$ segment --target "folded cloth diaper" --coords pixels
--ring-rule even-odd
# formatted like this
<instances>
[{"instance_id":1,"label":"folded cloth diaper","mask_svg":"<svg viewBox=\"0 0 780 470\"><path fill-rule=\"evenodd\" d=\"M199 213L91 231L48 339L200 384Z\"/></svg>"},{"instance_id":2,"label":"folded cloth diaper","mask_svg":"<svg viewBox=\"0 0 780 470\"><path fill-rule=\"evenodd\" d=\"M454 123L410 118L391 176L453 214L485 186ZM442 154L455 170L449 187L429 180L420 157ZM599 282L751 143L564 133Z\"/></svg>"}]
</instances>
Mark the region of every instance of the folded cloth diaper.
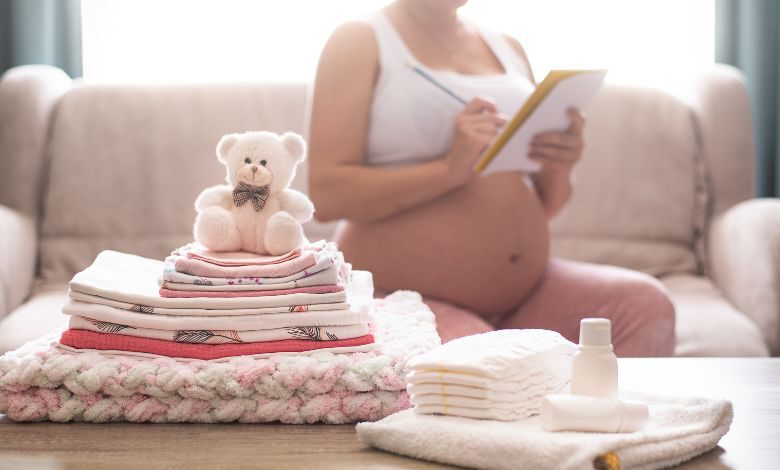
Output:
<instances>
[{"instance_id":1,"label":"folded cloth diaper","mask_svg":"<svg viewBox=\"0 0 780 470\"><path fill-rule=\"evenodd\" d=\"M733 414L730 402L703 398L682 398L640 393L622 393L621 399L639 400L649 405L649 423L643 431L619 434L544 431L539 417L510 422L415 414L412 410L403 411L374 423L361 423L357 425L358 436L365 444L403 455L453 465L483 469L528 469L551 468L564 470L590 468L630 468L653 469L673 466L697 456L715 447L720 439L729 429ZM612 462L614 466L606 466L605 462Z\"/></svg>"},{"instance_id":2,"label":"folded cloth diaper","mask_svg":"<svg viewBox=\"0 0 780 470\"><path fill-rule=\"evenodd\" d=\"M460 407L476 409L491 409L496 408L503 412L508 411L522 407L525 403L514 401L503 401L454 395L430 394L412 394L410 391L411 400L411 404L423 406Z\"/></svg>"},{"instance_id":3,"label":"folded cloth diaper","mask_svg":"<svg viewBox=\"0 0 780 470\"><path fill-rule=\"evenodd\" d=\"M442 372L453 372L472 375L495 380L502 380L521 374L527 365L543 363L556 369L551 373L568 376L570 371L570 360L577 349L575 345L556 332L548 330L523 329L525 330L499 330L456 339L411 360L408 366L411 371Z\"/></svg>"},{"instance_id":4,"label":"folded cloth diaper","mask_svg":"<svg viewBox=\"0 0 780 470\"><path fill-rule=\"evenodd\" d=\"M501 330L457 339L409 361L408 388L416 413L430 413L488 419L509 420L523 419L538 413L542 399L545 395L562 391L569 381L571 362L576 346L555 332L544 330Z\"/></svg>"},{"instance_id":5,"label":"folded cloth diaper","mask_svg":"<svg viewBox=\"0 0 780 470\"><path fill-rule=\"evenodd\" d=\"M508 386L505 390L496 390L485 387L457 385L450 382L446 383L431 383L407 384L407 390L410 394L417 395L433 394L447 397L454 396L482 399L490 401L501 402L509 402L516 403L528 394L528 387L510 388L508 383L501 383Z\"/></svg>"},{"instance_id":6,"label":"folded cloth diaper","mask_svg":"<svg viewBox=\"0 0 780 470\"><path fill-rule=\"evenodd\" d=\"M413 402L414 406L413 411L417 414L428 415L432 414L454 416L475 419L479 419L503 421L514 421L524 419L538 413L537 407L528 408L520 407L515 407L502 409L496 408L476 408L464 407L453 405L418 405Z\"/></svg>"}]
</instances>

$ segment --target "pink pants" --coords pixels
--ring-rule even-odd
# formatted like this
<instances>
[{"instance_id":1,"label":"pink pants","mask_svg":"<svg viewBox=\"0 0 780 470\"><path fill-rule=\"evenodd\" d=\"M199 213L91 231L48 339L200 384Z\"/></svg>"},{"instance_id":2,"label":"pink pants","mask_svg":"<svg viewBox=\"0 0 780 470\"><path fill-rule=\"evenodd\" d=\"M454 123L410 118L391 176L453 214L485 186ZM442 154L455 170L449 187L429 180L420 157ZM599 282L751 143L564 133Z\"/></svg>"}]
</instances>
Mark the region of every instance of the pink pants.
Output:
<instances>
[{"instance_id":1,"label":"pink pants","mask_svg":"<svg viewBox=\"0 0 780 470\"><path fill-rule=\"evenodd\" d=\"M675 317L674 308L663 285L652 276L618 267L585 263L553 258L539 284L527 299L513 311L497 318L485 318L474 312L434 299L424 299L436 316L438 332L444 342L460 337L499 329L528 328L539 328L557 331L570 340L576 343L578 339L580 319L587 317L608 317L612 324L612 339L616 354L621 357L642 356L668 356L673 353L675 341L674 333Z\"/></svg>"}]
</instances>

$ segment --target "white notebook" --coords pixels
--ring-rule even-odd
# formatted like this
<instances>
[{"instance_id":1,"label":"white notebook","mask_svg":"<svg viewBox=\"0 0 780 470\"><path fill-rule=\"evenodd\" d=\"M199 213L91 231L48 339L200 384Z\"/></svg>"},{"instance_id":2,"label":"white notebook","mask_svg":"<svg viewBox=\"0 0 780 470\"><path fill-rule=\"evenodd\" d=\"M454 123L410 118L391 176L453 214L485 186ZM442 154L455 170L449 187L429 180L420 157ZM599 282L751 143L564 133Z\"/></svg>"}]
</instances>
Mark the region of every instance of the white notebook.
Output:
<instances>
[{"instance_id":1,"label":"white notebook","mask_svg":"<svg viewBox=\"0 0 780 470\"><path fill-rule=\"evenodd\" d=\"M488 148L475 166L475 171L484 175L505 171L535 172L540 170L540 164L528 157L530 142L536 134L553 131L565 131L571 124L566 110L573 107L582 111L600 88L607 72L606 70L554 70L549 73Z\"/></svg>"}]
</instances>

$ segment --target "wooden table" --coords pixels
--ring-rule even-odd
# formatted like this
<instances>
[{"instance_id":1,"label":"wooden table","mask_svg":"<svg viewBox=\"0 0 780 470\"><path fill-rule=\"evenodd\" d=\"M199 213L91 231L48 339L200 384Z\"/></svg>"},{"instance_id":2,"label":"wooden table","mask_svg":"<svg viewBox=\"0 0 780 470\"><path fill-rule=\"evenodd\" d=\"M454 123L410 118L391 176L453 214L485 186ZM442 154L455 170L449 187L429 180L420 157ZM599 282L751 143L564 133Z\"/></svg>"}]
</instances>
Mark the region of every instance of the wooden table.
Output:
<instances>
[{"instance_id":1,"label":"wooden table","mask_svg":"<svg viewBox=\"0 0 780 470\"><path fill-rule=\"evenodd\" d=\"M357 440L353 425L259 425L227 424L223 425L157 424L16 423L0 416L0 470L8 468L41 469L72 468L301 468L305 469L320 468L441 468L445 467L366 448ZM735 416L730 432L721 440L720 447L682 466L687 469L745 468L750 469L780 469L780 359L675 358L671 359L626 359L620 361L620 388L681 395L697 395L730 399L734 403Z\"/></svg>"}]
</instances>

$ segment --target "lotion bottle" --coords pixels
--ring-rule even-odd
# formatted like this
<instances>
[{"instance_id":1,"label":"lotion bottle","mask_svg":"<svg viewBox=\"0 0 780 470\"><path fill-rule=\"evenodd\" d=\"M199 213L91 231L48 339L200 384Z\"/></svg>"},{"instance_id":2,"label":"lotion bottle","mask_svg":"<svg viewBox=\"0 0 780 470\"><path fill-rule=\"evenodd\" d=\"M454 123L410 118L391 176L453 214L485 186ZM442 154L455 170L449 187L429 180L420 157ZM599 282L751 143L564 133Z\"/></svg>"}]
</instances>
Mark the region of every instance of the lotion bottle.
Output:
<instances>
[{"instance_id":1,"label":"lotion bottle","mask_svg":"<svg viewBox=\"0 0 780 470\"><path fill-rule=\"evenodd\" d=\"M618 366L611 342L611 324L609 319L601 318L587 318L581 320L579 345L573 359L571 373L571 394L618 400Z\"/></svg>"},{"instance_id":2,"label":"lotion bottle","mask_svg":"<svg viewBox=\"0 0 780 470\"><path fill-rule=\"evenodd\" d=\"M550 431L575 431L621 433L639 431L645 427L649 419L648 406L640 402L628 400L615 400L573 395L548 395L542 400L541 411L541 418L543 429Z\"/></svg>"}]
</instances>

